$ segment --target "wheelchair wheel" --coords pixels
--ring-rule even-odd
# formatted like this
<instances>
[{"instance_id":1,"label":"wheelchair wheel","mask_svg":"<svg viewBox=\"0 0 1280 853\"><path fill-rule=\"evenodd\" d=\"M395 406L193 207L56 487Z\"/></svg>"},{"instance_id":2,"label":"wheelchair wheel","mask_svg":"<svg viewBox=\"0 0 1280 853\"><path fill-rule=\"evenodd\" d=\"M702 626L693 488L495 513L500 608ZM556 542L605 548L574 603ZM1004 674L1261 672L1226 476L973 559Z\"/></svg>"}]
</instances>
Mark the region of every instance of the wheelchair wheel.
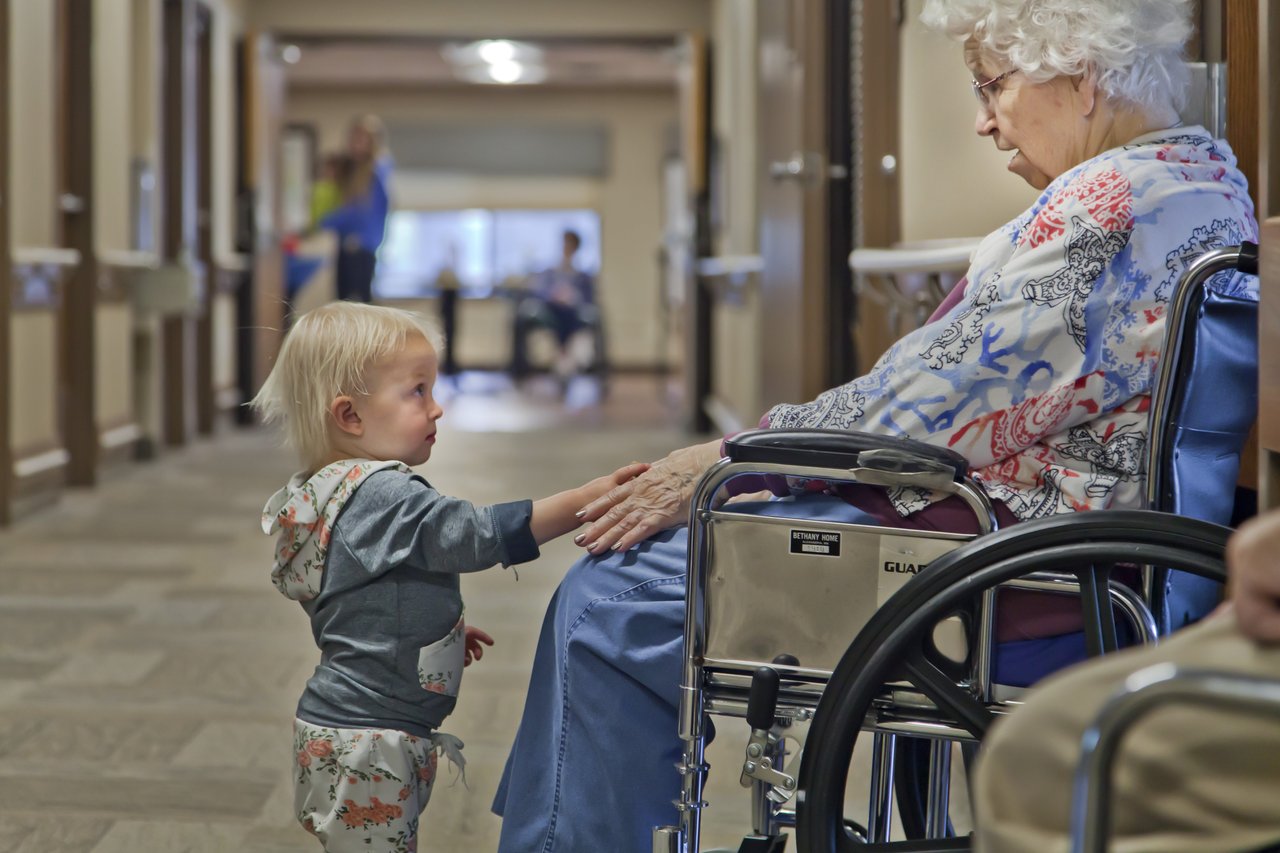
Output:
<instances>
[{"instance_id":1,"label":"wheelchair wheel","mask_svg":"<svg viewBox=\"0 0 1280 853\"><path fill-rule=\"evenodd\" d=\"M955 614L971 614L982 593L1010 580L1044 570L1074 574L1080 585L1086 647L1091 656L1116 648L1116 637L1107 582L1116 565L1151 565L1184 571L1225 583L1224 552L1230 529L1194 519L1147 511L1100 511L1033 521L976 540L934 562L881 607L845 652L820 700L803 753L797 801L797 843L801 853L969 850L969 838L880 843L869 843L846 831L843 811L849 767L857 736L865 729L874 729L882 711L894 701L892 685L906 682L931 702L938 720L980 742L999 710L962 685L968 669L943 653L935 642L935 627Z\"/></svg>"}]
</instances>

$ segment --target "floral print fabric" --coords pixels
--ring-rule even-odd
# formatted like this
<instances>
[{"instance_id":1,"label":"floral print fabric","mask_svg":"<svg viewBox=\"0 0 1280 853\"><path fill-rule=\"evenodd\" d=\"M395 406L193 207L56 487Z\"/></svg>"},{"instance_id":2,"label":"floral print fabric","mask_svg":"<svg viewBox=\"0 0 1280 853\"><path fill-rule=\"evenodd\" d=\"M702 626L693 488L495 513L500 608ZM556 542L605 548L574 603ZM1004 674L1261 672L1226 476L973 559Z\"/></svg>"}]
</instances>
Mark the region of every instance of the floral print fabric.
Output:
<instances>
[{"instance_id":1,"label":"floral print fabric","mask_svg":"<svg viewBox=\"0 0 1280 853\"><path fill-rule=\"evenodd\" d=\"M417 850L420 816L430 798L438 768L438 757L441 753L462 770L461 741L442 732L426 739L394 730L341 729L316 726L301 720L294 720L294 748L295 812L300 825L319 839L328 853L383 851L387 853L412 853Z\"/></svg>"},{"instance_id":2,"label":"floral print fabric","mask_svg":"<svg viewBox=\"0 0 1280 853\"><path fill-rule=\"evenodd\" d=\"M465 664L465 618L460 618L452 630L444 638L421 649L419 653L418 666L418 676L421 687L427 691L454 697L458 696L461 681Z\"/></svg>"},{"instance_id":3,"label":"floral print fabric","mask_svg":"<svg viewBox=\"0 0 1280 853\"><path fill-rule=\"evenodd\" d=\"M309 601L319 595L327 551L334 524L343 506L364 480L376 472L391 468L411 473L408 466L396 461L342 460L323 467L308 478L304 473L295 474L287 485L270 498L263 511L261 521L264 533L278 535L272 574L273 583L282 594L297 601Z\"/></svg>"},{"instance_id":4,"label":"floral print fabric","mask_svg":"<svg viewBox=\"0 0 1280 853\"><path fill-rule=\"evenodd\" d=\"M1244 179L1228 146L1199 127L1153 133L1088 160L1054 180L1026 212L986 238L974 252L963 297L949 312L896 343L865 376L824 393L808 404L775 406L766 416L769 427L851 429L914 439L956 450L969 460L974 478L1023 521L1073 510L1141 506L1143 497L1149 399L1163 344L1165 306L1174 285L1190 261L1205 251L1257 238L1257 226ZM1223 272L1209 284L1218 292L1257 299L1256 279ZM904 516L933 502L934 494L901 488L890 495Z\"/></svg>"}]
</instances>

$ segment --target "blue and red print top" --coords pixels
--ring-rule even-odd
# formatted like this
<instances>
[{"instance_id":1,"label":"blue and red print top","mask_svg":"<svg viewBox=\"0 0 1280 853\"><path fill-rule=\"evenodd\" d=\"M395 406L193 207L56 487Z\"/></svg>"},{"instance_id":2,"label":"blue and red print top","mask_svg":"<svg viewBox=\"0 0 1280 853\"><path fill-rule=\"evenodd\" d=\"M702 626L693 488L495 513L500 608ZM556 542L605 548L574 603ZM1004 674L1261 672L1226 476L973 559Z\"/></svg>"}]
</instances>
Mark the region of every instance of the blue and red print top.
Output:
<instances>
[{"instance_id":1,"label":"blue and red print top","mask_svg":"<svg viewBox=\"0 0 1280 853\"><path fill-rule=\"evenodd\" d=\"M1076 510L1143 505L1148 407L1163 339L1165 307L1176 282L1192 259L1211 249L1257 239L1257 225L1245 181L1228 146L1197 126L1156 132L1088 160L1055 179L1027 211L987 237L975 251L962 298L946 312L893 345L868 373L803 405L778 405L765 416L770 427L854 429L910 438L956 450L969 459L973 476L1021 520ZM1220 292L1257 298L1256 278L1221 272L1209 285ZM895 508L904 516L930 505L936 496L913 488L891 493Z\"/></svg>"}]
</instances>

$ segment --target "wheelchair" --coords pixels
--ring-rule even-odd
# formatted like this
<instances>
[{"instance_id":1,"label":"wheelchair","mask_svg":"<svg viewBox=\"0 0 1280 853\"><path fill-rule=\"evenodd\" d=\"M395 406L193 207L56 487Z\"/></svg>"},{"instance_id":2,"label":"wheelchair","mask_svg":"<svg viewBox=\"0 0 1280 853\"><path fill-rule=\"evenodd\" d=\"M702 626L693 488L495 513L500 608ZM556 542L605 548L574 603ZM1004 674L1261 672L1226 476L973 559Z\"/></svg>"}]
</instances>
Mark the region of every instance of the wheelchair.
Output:
<instances>
[{"instance_id":1,"label":"wheelchair","mask_svg":"<svg viewBox=\"0 0 1280 853\"><path fill-rule=\"evenodd\" d=\"M1242 448L1256 415L1256 302L1207 289L1209 279L1226 270L1256 275L1257 247L1247 244L1213 250L1190 263L1170 298L1164 349L1149 413L1148 510L1098 512L1045 519L998 532L991 506L957 454L918 443L851 433L803 430L748 433L727 441L727 455L700 481L691 511L685 650L679 717L684 752L678 826L654 828L654 853L698 852L709 716L746 717L751 730L740 781L752 789L753 832L738 850L777 853L785 848L785 827L795 825L800 850L968 850L968 839L950 837L948 795L953 741L976 747L994 716L1016 702L1022 687L1041 677L1034 644L1018 662L996 636L997 607L1003 591L1027 590L1077 598L1083 627L1076 659L1113 650L1125 642L1148 642L1207 613L1218 599L1225 574L1222 561ZM747 515L716 504L728 481L749 474L922 488L958 496L978 518L979 537ZM871 795L865 822L843 816L848 769L857 735L872 733ZM786 732L792 722L812 720L797 777L786 768ZM905 844L888 840L895 790L901 800ZM785 580L797 559L811 561L800 584Z\"/></svg>"},{"instance_id":2,"label":"wheelchair","mask_svg":"<svg viewBox=\"0 0 1280 853\"><path fill-rule=\"evenodd\" d=\"M508 371L514 380L524 379L534 372L535 368L530 355L530 337L539 330L545 330L554 336L559 322L547 302L538 296L530 294L521 294L515 298L511 325L512 353ZM603 317L599 307L594 304L583 304L572 310L581 329L574 335L583 335L591 340L591 358L583 367L584 374L597 378L604 385L608 377L607 342Z\"/></svg>"}]
</instances>

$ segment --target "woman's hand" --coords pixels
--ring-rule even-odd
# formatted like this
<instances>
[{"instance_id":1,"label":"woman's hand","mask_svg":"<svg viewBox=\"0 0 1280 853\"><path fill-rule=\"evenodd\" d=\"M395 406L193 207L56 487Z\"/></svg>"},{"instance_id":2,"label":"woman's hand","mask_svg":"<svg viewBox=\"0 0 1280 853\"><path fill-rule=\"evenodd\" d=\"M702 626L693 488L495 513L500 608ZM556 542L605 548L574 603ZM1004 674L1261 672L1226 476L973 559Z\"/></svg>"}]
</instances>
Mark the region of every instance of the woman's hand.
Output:
<instances>
[{"instance_id":1,"label":"woman's hand","mask_svg":"<svg viewBox=\"0 0 1280 853\"><path fill-rule=\"evenodd\" d=\"M464 667L471 665L472 661L477 661L483 657L483 645L494 646L493 638L480 629L469 626L465 626L465 648Z\"/></svg>"},{"instance_id":2,"label":"woman's hand","mask_svg":"<svg viewBox=\"0 0 1280 853\"><path fill-rule=\"evenodd\" d=\"M592 524L574 539L595 555L610 549L626 550L657 532L685 522L696 483L706 469L719 459L720 439L709 443L675 451L663 459L651 465L648 471L629 481L613 487L583 508L579 517Z\"/></svg>"}]
</instances>

